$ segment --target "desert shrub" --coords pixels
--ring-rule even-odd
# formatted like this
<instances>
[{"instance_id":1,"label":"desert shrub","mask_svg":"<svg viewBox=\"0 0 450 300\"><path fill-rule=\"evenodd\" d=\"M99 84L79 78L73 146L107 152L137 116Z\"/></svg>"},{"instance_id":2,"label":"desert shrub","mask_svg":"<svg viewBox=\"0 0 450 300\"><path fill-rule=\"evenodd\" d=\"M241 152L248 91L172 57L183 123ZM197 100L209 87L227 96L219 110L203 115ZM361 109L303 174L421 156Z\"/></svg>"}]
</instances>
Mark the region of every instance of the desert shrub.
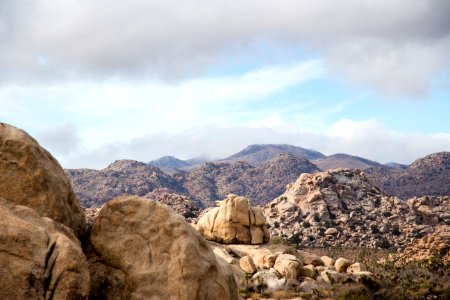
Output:
<instances>
[{"instance_id":1,"label":"desert shrub","mask_svg":"<svg viewBox=\"0 0 450 300\"><path fill-rule=\"evenodd\" d=\"M312 225L307 221L303 221L302 224L302 225L304 228L308 228Z\"/></svg>"},{"instance_id":2,"label":"desert shrub","mask_svg":"<svg viewBox=\"0 0 450 300\"><path fill-rule=\"evenodd\" d=\"M312 242L313 240L314 242L315 238L313 235L309 235L308 238L308 240Z\"/></svg>"},{"instance_id":3,"label":"desert shrub","mask_svg":"<svg viewBox=\"0 0 450 300\"><path fill-rule=\"evenodd\" d=\"M301 241L300 235L297 233L296 233L291 236L291 237L287 239L288 242L295 245L298 245Z\"/></svg>"},{"instance_id":4,"label":"desert shrub","mask_svg":"<svg viewBox=\"0 0 450 300\"><path fill-rule=\"evenodd\" d=\"M313 217L314 221L316 222L320 222L320 215L317 213L315 213Z\"/></svg>"},{"instance_id":5,"label":"desert shrub","mask_svg":"<svg viewBox=\"0 0 450 300\"><path fill-rule=\"evenodd\" d=\"M391 233L396 236L399 236L401 233L399 227L399 225L394 225L391 229Z\"/></svg>"},{"instance_id":6,"label":"desert shrub","mask_svg":"<svg viewBox=\"0 0 450 300\"><path fill-rule=\"evenodd\" d=\"M392 215L391 212L387 211L386 211L381 214L385 217L390 217Z\"/></svg>"},{"instance_id":7,"label":"desert shrub","mask_svg":"<svg viewBox=\"0 0 450 300\"><path fill-rule=\"evenodd\" d=\"M380 237L377 241L375 245L377 245L375 246L383 249L387 249L391 247L391 246L389 242L386 238L382 237Z\"/></svg>"},{"instance_id":8,"label":"desert shrub","mask_svg":"<svg viewBox=\"0 0 450 300\"><path fill-rule=\"evenodd\" d=\"M380 208L381 202L380 198L376 198L374 202L374 205L377 209L379 206Z\"/></svg>"},{"instance_id":9,"label":"desert shrub","mask_svg":"<svg viewBox=\"0 0 450 300\"><path fill-rule=\"evenodd\" d=\"M323 236L326 230L324 227L319 227L318 230L318 235Z\"/></svg>"},{"instance_id":10,"label":"desert shrub","mask_svg":"<svg viewBox=\"0 0 450 300\"><path fill-rule=\"evenodd\" d=\"M379 233L379 229L378 226L377 226L374 224L373 223L370 227L372 233L374 234Z\"/></svg>"}]
</instances>

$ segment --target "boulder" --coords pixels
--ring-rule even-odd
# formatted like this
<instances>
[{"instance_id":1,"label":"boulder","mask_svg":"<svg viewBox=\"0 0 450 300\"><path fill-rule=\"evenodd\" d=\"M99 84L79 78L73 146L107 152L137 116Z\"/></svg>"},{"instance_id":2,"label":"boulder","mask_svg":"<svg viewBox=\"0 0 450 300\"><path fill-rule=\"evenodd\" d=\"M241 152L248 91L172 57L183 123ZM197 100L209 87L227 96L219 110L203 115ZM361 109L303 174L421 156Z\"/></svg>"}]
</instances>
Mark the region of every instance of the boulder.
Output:
<instances>
[{"instance_id":1,"label":"boulder","mask_svg":"<svg viewBox=\"0 0 450 300\"><path fill-rule=\"evenodd\" d=\"M325 235L336 235L338 232L339 231L335 228L329 228L325 231Z\"/></svg>"},{"instance_id":2,"label":"boulder","mask_svg":"<svg viewBox=\"0 0 450 300\"><path fill-rule=\"evenodd\" d=\"M0 198L0 299L87 299L89 292L89 271L88 264L81 248L80 243L69 228L46 217L40 217L38 213L32 209L21 205L15 205L10 202Z\"/></svg>"},{"instance_id":3,"label":"boulder","mask_svg":"<svg viewBox=\"0 0 450 300\"><path fill-rule=\"evenodd\" d=\"M251 257L249 256L245 256L240 259L239 264L240 267L244 272L253 274L254 273L257 271L256 267Z\"/></svg>"},{"instance_id":4,"label":"boulder","mask_svg":"<svg viewBox=\"0 0 450 300\"><path fill-rule=\"evenodd\" d=\"M262 271L255 273L252 279L259 282L264 283L267 285L267 289L271 292L273 292L286 289L286 284L287 282L285 278L280 278L271 272L267 270L262 270Z\"/></svg>"},{"instance_id":5,"label":"boulder","mask_svg":"<svg viewBox=\"0 0 450 300\"><path fill-rule=\"evenodd\" d=\"M299 269L299 275L305 277L311 278L315 278L315 267L313 265L309 264L304 266Z\"/></svg>"},{"instance_id":6,"label":"boulder","mask_svg":"<svg viewBox=\"0 0 450 300\"><path fill-rule=\"evenodd\" d=\"M40 216L48 217L71 228L79 238L84 234L86 227L86 221L78 200L73 191L69 180L59 163L55 160L51 154L39 145L37 141L23 131L10 125L0 123L0 196L15 204L27 206L34 209Z\"/></svg>"},{"instance_id":7,"label":"boulder","mask_svg":"<svg viewBox=\"0 0 450 300\"><path fill-rule=\"evenodd\" d=\"M321 259L324 264L324 266L328 267L333 266L334 266L335 262L336 261L332 258L327 256L322 256Z\"/></svg>"},{"instance_id":8,"label":"boulder","mask_svg":"<svg viewBox=\"0 0 450 300\"><path fill-rule=\"evenodd\" d=\"M337 271L325 270L320 273L321 278L326 282L330 284L335 284L340 282L341 278L341 274L338 272Z\"/></svg>"},{"instance_id":9,"label":"boulder","mask_svg":"<svg viewBox=\"0 0 450 300\"><path fill-rule=\"evenodd\" d=\"M269 232L265 225L265 219L261 209L255 207L251 207L248 198L240 197L234 195L230 195L224 200L219 202L220 206L213 209L202 216L197 223L197 229L206 239L228 244L236 243L251 244L261 244L266 242L270 239Z\"/></svg>"},{"instance_id":10,"label":"boulder","mask_svg":"<svg viewBox=\"0 0 450 300\"><path fill-rule=\"evenodd\" d=\"M101 210L92 227L90 238L93 249L89 255L91 278L91 294L92 298L111 299L123 299L127 298L144 299L238 299L236 283L232 274L225 276L222 269L208 244L190 224L168 207L157 202L135 196L123 196L108 202Z\"/></svg>"},{"instance_id":11,"label":"boulder","mask_svg":"<svg viewBox=\"0 0 450 300\"><path fill-rule=\"evenodd\" d=\"M301 254L303 258L303 263L306 265L310 264L316 267L317 266L323 266L324 264L324 263L321 258L318 255L306 252L301 252Z\"/></svg>"},{"instance_id":12,"label":"boulder","mask_svg":"<svg viewBox=\"0 0 450 300\"><path fill-rule=\"evenodd\" d=\"M346 271L349 273L362 272L367 271L367 270L364 264L360 263L357 262L349 266Z\"/></svg>"},{"instance_id":13,"label":"boulder","mask_svg":"<svg viewBox=\"0 0 450 300\"><path fill-rule=\"evenodd\" d=\"M341 258L337 259L334 266L335 266L337 272L341 273L345 273L347 270L347 269L352 263L351 261L344 258Z\"/></svg>"},{"instance_id":14,"label":"boulder","mask_svg":"<svg viewBox=\"0 0 450 300\"><path fill-rule=\"evenodd\" d=\"M299 274L299 269L301 266L301 264L294 255L286 254L279 254L276 260L274 265L274 269L287 279L297 279Z\"/></svg>"}]
</instances>

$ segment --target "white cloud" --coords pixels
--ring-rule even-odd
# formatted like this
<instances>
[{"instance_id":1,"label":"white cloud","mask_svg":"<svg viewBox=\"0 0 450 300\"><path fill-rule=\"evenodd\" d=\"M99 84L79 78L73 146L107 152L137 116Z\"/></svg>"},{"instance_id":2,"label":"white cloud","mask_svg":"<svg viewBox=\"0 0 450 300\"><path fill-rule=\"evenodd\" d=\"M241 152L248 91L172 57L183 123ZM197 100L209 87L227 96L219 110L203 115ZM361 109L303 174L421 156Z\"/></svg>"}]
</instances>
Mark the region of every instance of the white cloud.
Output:
<instances>
[{"instance_id":1,"label":"white cloud","mask_svg":"<svg viewBox=\"0 0 450 300\"><path fill-rule=\"evenodd\" d=\"M157 82L133 84L118 80L112 80L100 84L82 82L69 84L69 83L51 86L41 85L29 86L26 90L19 86L0 89L0 118L24 128L31 130L38 135L70 123L76 127L81 146L92 150L103 144L119 141L124 142L136 137L157 133L163 130L172 135L190 128L215 123L225 127L241 123L238 106L254 104L285 89L323 76L323 67L321 61L307 61L299 64L267 67L250 71L242 75L217 77L213 78L204 77L176 83L165 83Z\"/></svg>"},{"instance_id":2,"label":"white cloud","mask_svg":"<svg viewBox=\"0 0 450 300\"><path fill-rule=\"evenodd\" d=\"M429 134L419 133L405 133L388 130L382 123L375 119L370 119L359 121L344 119L333 124L327 132L321 133L302 130L294 124L283 124L275 128L242 126L238 127L222 127L215 125L207 125L190 129L176 134L156 133L134 138L124 142L106 143L92 150L81 149L76 152L63 153L58 152L57 157L65 167L74 168L86 167L97 168L102 168L117 159L134 159L146 162L164 155L173 155L183 159L199 156L204 156L212 158L223 158L241 150L249 144L268 143L285 143L313 149L320 151L327 155L338 153L344 153L360 156L383 163L392 161L408 164L420 157L439 151L450 151L450 134L444 133ZM51 145L43 145L52 150Z\"/></svg>"},{"instance_id":3,"label":"white cloud","mask_svg":"<svg viewBox=\"0 0 450 300\"><path fill-rule=\"evenodd\" d=\"M120 76L139 78L155 78L176 79L201 74L211 66L220 65L226 57L243 55L250 59L279 62L286 58L278 53L266 58L267 52L255 50L255 44L262 40L267 41L271 47L301 49L314 56L320 55L326 58L327 66L337 74L346 74L353 82L368 84L387 93L397 95L422 95L426 92L431 79L439 72L447 68L449 63L450 2L446 0L424 0L420 1L400 0L361 1L357 0L327 1L287 0L282 2L273 0L252 0L241 2L233 2L222 0L212 0L207 3L199 0L169 1L158 0L152 1L62 0L58 1L36 0L3 0L0 4L0 48L0 79L4 82L23 82L38 80L78 79L82 78L99 79Z\"/></svg>"},{"instance_id":4,"label":"white cloud","mask_svg":"<svg viewBox=\"0 0 450 300\"><path fill-rule=\"evenodd\" d=\"M252 120L248 122L247 123L248 127L252 128L263 127L271 128L278 127L283 124L280 116L278 113L274 113L263 119L259 120Z\"/></svg>"}]
</instances>

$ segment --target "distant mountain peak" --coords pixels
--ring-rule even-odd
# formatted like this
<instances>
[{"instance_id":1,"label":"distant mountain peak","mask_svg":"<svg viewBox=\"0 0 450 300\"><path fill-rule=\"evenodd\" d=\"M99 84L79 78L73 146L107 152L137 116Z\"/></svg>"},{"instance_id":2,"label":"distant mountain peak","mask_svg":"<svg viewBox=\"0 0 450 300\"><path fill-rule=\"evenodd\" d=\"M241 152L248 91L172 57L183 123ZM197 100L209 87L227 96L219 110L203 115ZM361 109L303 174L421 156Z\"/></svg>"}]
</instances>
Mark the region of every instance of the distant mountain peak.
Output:
<instances>
[{"instance_id":1,"label":"distant mountain peak","mask_svg":"<svg viewBox=\"0 0 450 300\"><path fill-rule=\"evenodd\" d=\"M295 146L284 144L254 144L248 146L242 150L235 154L228 157L228 158L221 160L227 162L244 161L248 163L256 165L270 160L274 158L283 153L288 153L308 159L318 159L326 157L321 153L317 151L303 148Z\"/></svg>"}]
</instances>

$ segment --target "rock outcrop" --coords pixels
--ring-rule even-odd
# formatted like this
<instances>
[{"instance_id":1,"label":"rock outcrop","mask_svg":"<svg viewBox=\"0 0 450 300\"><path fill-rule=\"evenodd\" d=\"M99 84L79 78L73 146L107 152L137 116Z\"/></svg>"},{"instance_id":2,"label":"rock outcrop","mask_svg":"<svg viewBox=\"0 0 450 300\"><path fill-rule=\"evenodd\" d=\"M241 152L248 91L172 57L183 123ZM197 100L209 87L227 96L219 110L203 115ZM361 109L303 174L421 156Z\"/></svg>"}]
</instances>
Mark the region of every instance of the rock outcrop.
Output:
<instances>
[{"instance_id":1,"label":"rock outcrop","mask_svg":"<svg viewBox=\"0 0 450 300\"><path fill-rule=\"evenodd\" d=\"M107 203L101 210L92 227L90 239L92 247L92 252L89 259L92 282L91 287L92 297L112 299L136 298L169 299L237 299L237 288L233 286L234 280L225 276L211 249L199 233L180 216L166 206L154 201L134 196L123 196Z\"/></svg>"},{"instance_id":2,"label":"rock outcrop","mask_svg":"<svg viewBox=\"0 0 450 300\"><path fill-rule=\"evenodd\" d=\"M372 168L365 170L367 176L373 183L381 188L390 195L394 195L404 199L412 197L418 197L427 195L440 196L450 196L450 185L447 180L450 176L450 152L440 152L431 154L417 160L405 168L394 168L385 166L376 168Z\"/></svg>"},{"instance_id":3,"label":"rock outcrop","mask_svg":"<svg viewBox=\"0 0 450 300\"><path fill-rule=\"evenodd\" d=\"M272 236L279 236L289 238L296 243L300 243L305 246L325 246L329 245L374 247L387 248L391 247L402 248L411 243L415 239L433 232L436 225L443 225L450 222L450 203L448 197L429 197L415 198L405 201L395 197L389 197L379 189L371 184L362 171L357 170L337 169L313 174L302 174L295 183L288 185L285 193L264 207L264 214L269 225Z\"/></svg>"},{"instance_id":4,"label":"rock outcrop","mask_svg":"<svg viewBox=\"0 0 450 300\"><path fill-rule=\"evenodd\" d=\"M167 188L160 188L152 191L144 196L145 197L159 202L169 206L173 209L179 214L188 219L192 219L198 217L200 208L192 201L185 196L173 193Z\"/></svg>"},{"instance_id":5,"label":"rock outcrop","mask_svg":"<svg viewBox=\"0 0 450 300\"><path fill-rule=\"evenodd\" d=\"M0 198L0 299L86 299L89 294L89 271L87 262L81 248L80 243L69 228L45 217L40 217L37 212L30 208L19 205L15 205L10 202Z\"/></svg>"},{"instance_id":6,"label":"rock outcrop","mask_svg":"<svg viewBox=\"0 0 450 300\"><path fill-rule=\"evenodd\" d=\"M261 244L268 241L269 237L269 233L266 227L265 219L261 209L255 207L251 207L248 199L244 197L240 197L235 195L230 195L225 199L219 202L219 206L209 211L198 219L197 229L206 239L228 244L234 243L253 244Z\"/></svg>"},{"instance_id":7,"label":"rock outcrop","mask_svg":"<svg viewBox=\"0 0 450 300\"><path fill-rule=\"evenodd\" d=\"M0 196L16 204L27 206L33 208L41 216L48 217L73 229L76 235L80 237L84 233L86 224L84 216L79 203L72 189L70 181L64 173L62 168L49 152L44 149L31 137L25 132L8 124L0 123Z\"/></svg>"},{"instance_id":8,"label":"rock outcrop","mask_svg":"<svg viewBox=\"0 0 450 300\"><path fill-rule=\"evenodd\" d=\"M337 287L336 285L352 283L357 285L362 277L376 280L376 276L370 272L365 271L365 266L361 263L355 263L342 257L335 260L329 257L323 257L329 265L324 266L325 262L318 256L310 252L300 251L288 246L277 244L250 245L236 244L221 244L214 242L210 242L218 259L225 261L229 264L238 283L240 292L243 298L259 299L257 295L265 295L263 299L272 293L287 291L292 293L301 299L310 297L312 293L316 294L317 299L329 298L331 291ZM280 297L273 293L272 297L278 299L285 299Z\"/></svg>"}]
</instances>

